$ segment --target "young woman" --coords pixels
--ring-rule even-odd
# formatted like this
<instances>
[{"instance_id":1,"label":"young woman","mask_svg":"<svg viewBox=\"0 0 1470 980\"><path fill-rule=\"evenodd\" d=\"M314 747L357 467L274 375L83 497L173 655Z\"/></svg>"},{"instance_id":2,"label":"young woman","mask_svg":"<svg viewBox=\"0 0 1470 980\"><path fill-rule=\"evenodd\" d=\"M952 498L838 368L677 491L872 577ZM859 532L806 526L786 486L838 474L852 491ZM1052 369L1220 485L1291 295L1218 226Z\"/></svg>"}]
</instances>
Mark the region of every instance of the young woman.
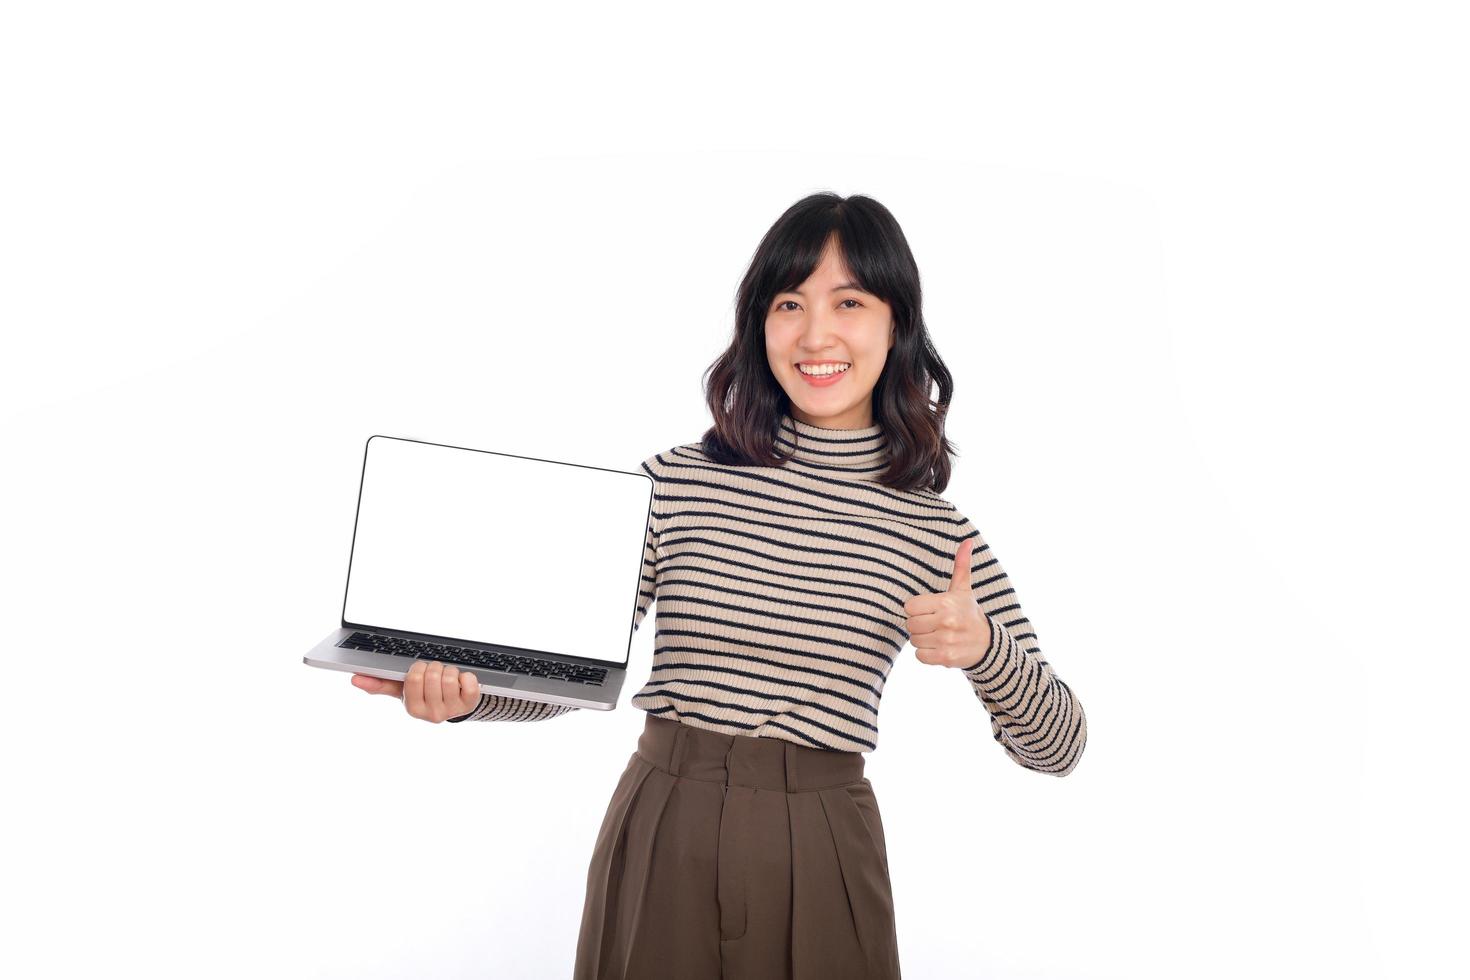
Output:
<instances>
[{"instance_id":1,"label":"young woman","mask_svg":"<svg viewBox=\"0 0 1470 980\"><path fill-rule=\"evenodd\" d=\"M951 472L944 420L954 386L923 325L918 271L903 233L889 211L871 198L823 193L796 202L766 233L741 284L734 341L712 366L706 389L714 424L699 441L658 453L641 464L657 483L635 630L656 598L657 625L652 675L630 703L646 712L645 729L613 793L590 863L574 976L577 980L898 978L900 974L885 836L863 755L877 748L877 714L884 683L906 641L920 663L958 670L986 711L994 741L1017 765L1059 777L1074 770L1087 742L1083 706L1042 657L1036 636L1002 567L972 523L942 496ZM354 675L357 687L402 697L410 715L432 721L541 720L575 709L480 694L471 675L439 662L419 662L401 684Z\"/></svg>"}]
</instances>

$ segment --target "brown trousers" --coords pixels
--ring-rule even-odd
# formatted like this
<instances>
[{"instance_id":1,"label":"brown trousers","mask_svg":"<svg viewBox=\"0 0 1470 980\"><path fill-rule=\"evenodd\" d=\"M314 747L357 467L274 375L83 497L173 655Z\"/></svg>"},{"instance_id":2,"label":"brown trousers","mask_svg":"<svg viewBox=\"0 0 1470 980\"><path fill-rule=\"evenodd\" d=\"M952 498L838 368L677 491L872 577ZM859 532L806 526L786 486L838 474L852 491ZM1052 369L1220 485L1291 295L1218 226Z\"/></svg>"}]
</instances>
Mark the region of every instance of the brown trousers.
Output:
<instances>
[{"instance_id":1,"label":"brown trousers","mask_svg":"<svg viewBox=\"0 0 1470 980\"><path fill-rule=\"evenodd\" d=\"M821 750L778 739L721 734L651 714L613 794L591 857L573 980L897 980L900 976L892 898L881 817L861 753Z\"/></svg>"}]
</instances>

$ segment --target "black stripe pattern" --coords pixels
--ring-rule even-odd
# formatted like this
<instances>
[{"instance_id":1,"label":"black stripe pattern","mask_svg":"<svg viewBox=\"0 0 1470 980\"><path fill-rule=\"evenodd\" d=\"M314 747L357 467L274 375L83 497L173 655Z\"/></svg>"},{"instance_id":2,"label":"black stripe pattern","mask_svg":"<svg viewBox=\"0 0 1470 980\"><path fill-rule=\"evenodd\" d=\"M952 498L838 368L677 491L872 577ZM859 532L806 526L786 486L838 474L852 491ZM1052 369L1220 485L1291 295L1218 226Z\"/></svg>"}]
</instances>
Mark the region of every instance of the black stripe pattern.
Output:
<instances>
[{"instance_id":1,"label":"black stripe pattern","mask_svg":"<svg viewBox=\"0 0 1470 980\"><path fill-rule=\"evenodd\" d=\"M648 682L631 698L634 707L691 725L725 733L785 739L810 748L868 752L878 748L877 712L886 678L908 640L904 603L913 595L947 590L959 541L973 537L971 585L992 626L990 646L975 667L961 671L989 717L993 738L1014 762L1031 770L1061 776L1073 770L1086 743L1086 721L1080 703L1047 662L1008 577L979 532L952 504L930 491L896 491L877 482L886 462L882 427L826 430L783 415L778 441L793 456L782 467L715 464L694 442L657 454L641 464L656 483L653 513L646 532L643 585L634 617L635 630L657 602L653 664ZM541 720L573 709L485 695L475 711L459 720Z\"/></svg>"}]
</instances>

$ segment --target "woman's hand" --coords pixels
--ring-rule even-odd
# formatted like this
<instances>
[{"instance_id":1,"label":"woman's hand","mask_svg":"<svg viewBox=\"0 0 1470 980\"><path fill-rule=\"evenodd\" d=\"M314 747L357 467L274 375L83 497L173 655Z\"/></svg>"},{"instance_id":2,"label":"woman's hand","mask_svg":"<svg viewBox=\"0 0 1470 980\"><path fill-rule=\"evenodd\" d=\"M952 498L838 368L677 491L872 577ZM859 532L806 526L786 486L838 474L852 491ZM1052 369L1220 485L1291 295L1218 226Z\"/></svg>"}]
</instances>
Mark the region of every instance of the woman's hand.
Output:
<instances>
[{"instance_id":1,"label":"woman's hand","mask_svg":"<svg viewBox=\"0 0 1470 980\"><path fill-rule=\"evenodd\" d=\"M384 694L400 698L410 716L435 723L468 714L478 706L480 695L478 680L473 672L437 661L418 660L410 666L404 681L394 681L361 674L352 674L353 685L372 694Z\"/></svg>"},{"instance_id":2,"label":"woman's hand","mask_svg":"<svg viewBox=\"0 0 1470 980\"><path fill-rule=\"evenodd\" d=\"M990 619L980 608L972 590L970 570L973 538L960 542L949 589L943 593L917 595L906 602L907 628L918 659L924 663L960 668L975 667L989 649L992 638Z\"/></svg>"}]
</instances>

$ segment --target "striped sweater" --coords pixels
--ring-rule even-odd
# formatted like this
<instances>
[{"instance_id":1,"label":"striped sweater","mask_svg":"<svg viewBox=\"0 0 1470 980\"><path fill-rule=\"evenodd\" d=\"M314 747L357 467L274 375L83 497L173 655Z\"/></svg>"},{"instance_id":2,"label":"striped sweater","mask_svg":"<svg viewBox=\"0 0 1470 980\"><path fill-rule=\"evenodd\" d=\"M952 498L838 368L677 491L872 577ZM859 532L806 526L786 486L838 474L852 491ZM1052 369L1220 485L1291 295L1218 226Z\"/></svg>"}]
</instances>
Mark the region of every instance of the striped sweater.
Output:
<instances>
[{"instance_id":1,"label":"striped sweater","mask_svg":"<svg viewBox=\"0 0 1470 980\"><path fill-rule=\"evenodd\" d=\"M993 737L1014 763L1059 777L1074 769L1086 744L1086 719L1078 699L1042 656L1037 637L1003 568L970 520L932 490L902 491L878 483L886 456L882 426L827 430L784 416L777 442L793 457L780 466L732 466L715 463L695 443L677 446L641 463L655 482L655 501L646 534L642 591L633 618L635 630L657 600L652 674L630 703L643 711L721 733L784 739L808 747L865 752L877 749L877 710L887 676L908 638L903 604L915 594L946 591L960 541L973 538L971 585L991 626L991 645L975 667L959 670L988 715ZM577 709L484 694L474 712L453 720L541 721Z\"/></svg>"}]
</instances>

